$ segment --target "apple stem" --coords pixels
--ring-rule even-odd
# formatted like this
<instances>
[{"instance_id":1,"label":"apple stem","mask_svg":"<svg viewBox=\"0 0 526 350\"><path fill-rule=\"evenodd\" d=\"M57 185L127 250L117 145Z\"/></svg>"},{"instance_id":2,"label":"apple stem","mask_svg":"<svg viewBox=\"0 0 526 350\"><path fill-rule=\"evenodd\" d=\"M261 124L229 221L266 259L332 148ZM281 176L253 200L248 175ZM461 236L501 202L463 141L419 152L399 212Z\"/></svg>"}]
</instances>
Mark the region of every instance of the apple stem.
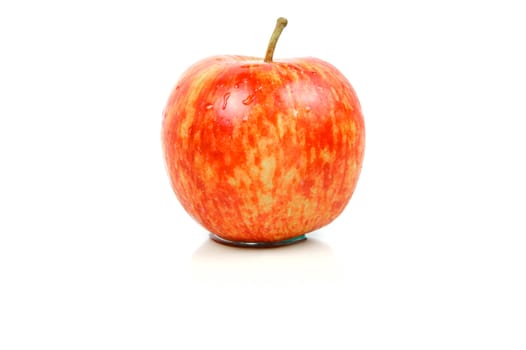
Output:
<instances>
[{"instance_id":1,"label":"apple stem","mask_svg":"<svg viewBox=\"0 0 526 350\"><path fill-rule=\"evenodd\" d=\"M269 42L264 60L264 62L272 62L273 58L274 51L278 40L283 30L286 26L288 22L286 18L281 17L277 19L277 20L275 28L269 41Z\"/></svg>"}]
</instances>

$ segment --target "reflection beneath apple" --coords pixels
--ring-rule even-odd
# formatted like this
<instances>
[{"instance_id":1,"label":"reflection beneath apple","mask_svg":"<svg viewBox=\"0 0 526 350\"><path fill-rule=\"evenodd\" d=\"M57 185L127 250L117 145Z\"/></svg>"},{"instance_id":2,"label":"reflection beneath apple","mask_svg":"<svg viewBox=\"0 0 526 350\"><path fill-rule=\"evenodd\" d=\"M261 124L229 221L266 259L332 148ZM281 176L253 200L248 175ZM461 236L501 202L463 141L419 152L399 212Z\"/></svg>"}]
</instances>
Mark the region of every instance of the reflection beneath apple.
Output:
<instances>
[{"instance_id":1,"label":"reflection beneath apple","mask_svg":"<svg viewBox=\"0 0 526 350\"><path fill-rule=\"evenodd\" d=\"M191 267L192 279L195 284L211 287L311 287L338 286L344 283L343 267L328 245L310 236L307 240L288 246L276 248L240 248L223 245L208 239L196 250L191 259Z\"/></svg>"}]
</instances>

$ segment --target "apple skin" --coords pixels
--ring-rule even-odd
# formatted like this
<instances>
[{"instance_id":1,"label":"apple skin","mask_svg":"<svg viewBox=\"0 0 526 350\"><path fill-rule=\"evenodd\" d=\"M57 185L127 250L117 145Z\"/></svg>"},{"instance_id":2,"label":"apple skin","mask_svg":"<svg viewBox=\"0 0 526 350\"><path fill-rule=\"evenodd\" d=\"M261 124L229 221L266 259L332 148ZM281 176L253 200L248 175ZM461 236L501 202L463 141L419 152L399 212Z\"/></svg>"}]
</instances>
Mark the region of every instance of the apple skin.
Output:
<instances>
[{"instance_id":1,"label":"apple skin","mask_svg":"<svg viewBox=\"0 0 526 350\"><path fill-rule=\"evenodd\" d=\"M260 58L241 56L213 56L197 62L185 72L172 92L165 108L162 126L162 142L167 169L175 195L188 213L209 231L226 240L242 242L276 242L290 239L323 227L333 221L344 209L353 194L362 166L365 141L364 123L360 103L349 81L331 64L315 58L302 58L265 62Z\"/></svg>"}]
</instances>

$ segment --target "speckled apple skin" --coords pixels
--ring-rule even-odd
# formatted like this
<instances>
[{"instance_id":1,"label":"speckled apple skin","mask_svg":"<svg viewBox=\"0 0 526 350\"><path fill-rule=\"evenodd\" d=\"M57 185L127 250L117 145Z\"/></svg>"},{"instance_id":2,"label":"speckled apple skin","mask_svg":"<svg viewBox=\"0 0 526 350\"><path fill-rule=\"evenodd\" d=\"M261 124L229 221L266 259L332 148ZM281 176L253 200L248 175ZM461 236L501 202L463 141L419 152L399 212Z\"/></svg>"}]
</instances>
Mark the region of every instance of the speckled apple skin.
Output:
<instances>
[{"instance_id":1,"label":"speckled apple skin","mask_svg":"<svg viewBox=\"0 0 526 350\"><path fill-rule=\"evenodd\" d=\"M330 223L343 211L350 199L356 186L362 165L365 141L364 123L360 103L349 81L334 66L316 58L303 58L265 62L259 58L239 56L215 56L203 60L190 67L183 75L171 93L164 112L162 127L162 141L167 169L174 192L185 210L210 232L230 241L273 242L289 239L313 231Z\"/></svg>"}]
</instances>

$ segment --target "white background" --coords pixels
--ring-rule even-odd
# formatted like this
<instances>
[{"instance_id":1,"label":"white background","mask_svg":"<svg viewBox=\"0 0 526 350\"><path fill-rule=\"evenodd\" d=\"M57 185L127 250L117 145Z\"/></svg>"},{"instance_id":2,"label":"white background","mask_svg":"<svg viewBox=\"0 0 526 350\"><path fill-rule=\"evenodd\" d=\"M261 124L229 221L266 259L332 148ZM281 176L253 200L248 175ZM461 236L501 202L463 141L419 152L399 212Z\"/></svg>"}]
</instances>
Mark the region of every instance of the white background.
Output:
<instances>
[{"instance_id":1,"label":"white background","mask_svg":"<svg viewBox=\"0 0 526 350\"><path fill-rule=\"evenodd\" d=\"M107 1L1 1L0 12L0 349L302 349L526 349L526 155L526 20L521 1L301 1ZM350 79L362 103L367 129L366 159L357 190L347 209L334 223L309 236L306 243L272 250L242 250L211 243L205 231L186 215L170 189L164 167L160 143L161 113L169 93L182 72L197 60L213 54L263 55L277 16L290 19L276 50L275 58L314 56L333 63Z\"/></svg>"}]
</instances>

